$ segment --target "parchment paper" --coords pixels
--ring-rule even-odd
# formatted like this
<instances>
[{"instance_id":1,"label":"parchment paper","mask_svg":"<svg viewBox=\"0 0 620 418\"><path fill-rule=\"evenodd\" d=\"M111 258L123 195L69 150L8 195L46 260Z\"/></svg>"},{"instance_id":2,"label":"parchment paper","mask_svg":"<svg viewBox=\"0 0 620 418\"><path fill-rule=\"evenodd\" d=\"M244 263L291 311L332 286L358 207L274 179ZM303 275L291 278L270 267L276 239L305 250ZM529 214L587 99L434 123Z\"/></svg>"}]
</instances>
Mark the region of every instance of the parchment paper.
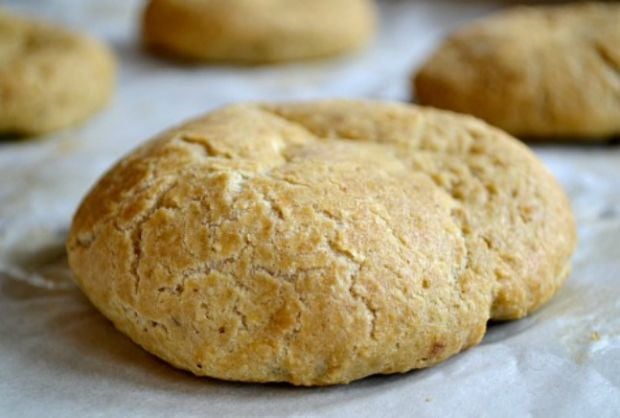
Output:
<instances>
[{"instance_id":1,"label":"parchment paper","mask_svg":"<svg viewBox=\"0 0 620 418\"><path fill-rule=\"evenodd\" d=\"M0 416L150 416L353 416L357 417L436 416L500 417L507 416L566 416L611 417L620 415L620 147L611 145L539 145L534 148L569 191L579 224L580 243L571 277L554 299L537 313L521 321L492 325L482 344L433 368L397 376L373 377L345 386L304 390L285 385L248 385L197 378L176 370L153 357L115 330L85 299L68 278L63 242L73 211L88 188L110 164L141 141L171 125L229 102L249 100L293 100L323 97L363 97L402 100L409 98L408 76L446 31L461 23L507 4L489 1L381 1L382 31L371 47L364 52L346 57L274 67L183 67L143 54L136 39L141 2L134 0L13 0L0 2L4 6L81 29L107 40L118 54L120 69L117 97L106 110L82 125L35 141L0 144Z\"/></svg>"}]
</instances>

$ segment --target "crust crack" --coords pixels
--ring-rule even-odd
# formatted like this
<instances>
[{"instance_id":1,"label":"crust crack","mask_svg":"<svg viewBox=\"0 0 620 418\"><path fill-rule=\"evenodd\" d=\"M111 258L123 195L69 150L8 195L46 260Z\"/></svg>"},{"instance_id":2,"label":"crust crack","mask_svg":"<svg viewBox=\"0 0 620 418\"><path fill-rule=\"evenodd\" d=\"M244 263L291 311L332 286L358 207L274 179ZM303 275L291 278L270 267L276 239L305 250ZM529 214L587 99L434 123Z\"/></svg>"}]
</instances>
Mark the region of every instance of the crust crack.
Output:
<instances>
[{"instance_id":1,"label":"crust crack","mask_svg":"<svg viewBox=\"0 0 620 418\"><path fill-rule=\"evenodd\" d=\"M142 237L144 224L149 221L152 216L162 207L163 199L167 193L177 185L178 180L175 179L165 186L155 199L153 204L143 215L138 221L134 223L129 234L132 244L133 254L130 271L134 279L134 294L138 294L140 281L139 266L143 251L142 250Z\"/></svg>"}]
</instances>

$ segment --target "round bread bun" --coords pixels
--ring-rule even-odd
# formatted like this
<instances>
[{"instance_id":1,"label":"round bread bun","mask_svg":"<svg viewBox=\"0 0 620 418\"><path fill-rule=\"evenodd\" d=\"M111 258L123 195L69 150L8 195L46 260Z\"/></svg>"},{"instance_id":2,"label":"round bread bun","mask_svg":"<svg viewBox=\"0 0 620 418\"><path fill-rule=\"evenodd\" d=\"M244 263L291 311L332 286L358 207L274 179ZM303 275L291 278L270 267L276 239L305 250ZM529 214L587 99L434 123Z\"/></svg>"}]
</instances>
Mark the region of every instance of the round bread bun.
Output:
<instances>
[{"instance_id":1,"label":"round bread bun","mask_svg":"<svg viewBox=\"0 0 620 418\"><path fill-rule=\"evenodd\" d=\"M604 3L584 3L558 6L518 7L474 23L456 32L446 40L417 73L414 80L415 94L419 103L474 115L517 136L531 139L600 140L620 135L620 4Z\"/></svg>"},{"instance_id":2,"label":"round bread bun","mask_svg":"<svg viewBox=\"0 0 620 418\"><path fill-rule=\"evenodd\" d=\"M549 299L565 279L575 244L575 227L568 201L559 185L530 151L511 137L472 118L407 105L356 101L329 101L297 104L249 104L226 107L165 132L121 160L92 189L75 215L68 241L69 261L78 283L90 300L120 329L140 345L174 365L200 375L230 380L318 385L345 383L373 374L402 372L433 365L482 340L488 319L521 318Z\"/></svg>"},{"instance_id":3,"label":"round bread bun","mask_svg":"<svg viewBox=\"0 0 620 418\"><path fill-rule=\"evenodd\" d=\"M0 135L12 135L23 136L43 134L63 128L84 120L102 107L108 100L113 90L115 74L115 61L109 50L99 42L79 34L69 32L61 28L11 15L0 10Z\"/></svg>"},{"instance_id":4,"label":"round bread bun","mask_svg":"<svg viewBox=\"0 0 620 418\"><path fill-rule=\"evenodd\" d=\"M147 47L165 54L188 60L250 63L265 63L328 56L358 49L368 40L374 31L375 23L375 11L372 0L155 0L150 0L144 12L143 25L143 38Z\"/></svg>"}]
</instances>

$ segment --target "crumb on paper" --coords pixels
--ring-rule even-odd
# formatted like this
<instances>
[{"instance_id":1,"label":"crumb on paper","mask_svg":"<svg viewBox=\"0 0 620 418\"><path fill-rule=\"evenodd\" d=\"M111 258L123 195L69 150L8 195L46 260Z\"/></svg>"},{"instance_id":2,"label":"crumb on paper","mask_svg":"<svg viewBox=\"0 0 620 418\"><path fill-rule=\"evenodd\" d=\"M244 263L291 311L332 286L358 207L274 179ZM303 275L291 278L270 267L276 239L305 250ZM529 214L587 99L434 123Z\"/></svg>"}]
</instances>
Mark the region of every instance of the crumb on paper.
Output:
<instances>
[{"instance_id":1,"label":"crumb on paper","mask_svg":"<svg viewBox=\"0 0 620 418\"><path fill-rule=\"evenodd\" d=\"M426 397L425 400L425 402L430 402L431 400L431 398L430 397Z\"/></svg>"},{"instance_id":2,"label":"crumb on paper","mask_svg":"<svg viewBox=\"0 0 620 418\"><path fill-rule=\"evenodd\" d=\"M594 341L599 341L601 337L600 338L600 334L596 331L593 331L591 335L591 340Z\"/></svg>"},{"instance_id":3,"label":"crumb on paper","mask_svg":"<svg viewBox=\"0 0 620 418\"><path fill-rule=\"evenodd\" d=\"M81 144L80 145L81 140L76 137L66 137L57 142L57 148L61 155L68 155L79 148Z\"/></svg>"}]
</instances>

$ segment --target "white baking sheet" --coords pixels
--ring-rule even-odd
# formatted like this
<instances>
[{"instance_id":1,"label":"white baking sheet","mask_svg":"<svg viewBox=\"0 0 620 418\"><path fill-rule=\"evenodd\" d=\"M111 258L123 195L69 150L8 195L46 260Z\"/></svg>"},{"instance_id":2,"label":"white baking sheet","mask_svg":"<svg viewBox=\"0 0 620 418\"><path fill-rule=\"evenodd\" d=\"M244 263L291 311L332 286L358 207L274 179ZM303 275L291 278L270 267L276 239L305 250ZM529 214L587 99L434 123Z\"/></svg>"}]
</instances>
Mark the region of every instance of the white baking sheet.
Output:
<instances>
[{"instance_id":1,"label":"white baking sheet","mask_svg":"<svg viewBox=\"0 0 620 418\"><path fill-rule=\"evenodd\" d=\"M0 416L219 416L417 416L467 416L476 417L531 416L620 417L620 147L607 145L542 145L535 148L570 193L579 224L580 245L574 260L574 271L566 285L546 307L525 320L492 326L482 344L433 368L397 376L373 377L345 386L306 390L285 385L247 385L196 378L167 366L122 336L91 306L69 280L62 243L74 209L90 185L116 159L144 139L174 123L229 102L248 100L275 100L326 97L364 97L405 100L409 97L408 74L448 29L503 5L492 1L382 1L382 32L371 47L361 54L332 60L275 67L244 68L226 67L181 67L143 54L137 42L136 26L142 2L122 0L0 0L0 5L83 29L109 41L120 60L119 86L115 101L103 112L81 126L36 141L0 144Z\"/></svg>"}]
</instances>

